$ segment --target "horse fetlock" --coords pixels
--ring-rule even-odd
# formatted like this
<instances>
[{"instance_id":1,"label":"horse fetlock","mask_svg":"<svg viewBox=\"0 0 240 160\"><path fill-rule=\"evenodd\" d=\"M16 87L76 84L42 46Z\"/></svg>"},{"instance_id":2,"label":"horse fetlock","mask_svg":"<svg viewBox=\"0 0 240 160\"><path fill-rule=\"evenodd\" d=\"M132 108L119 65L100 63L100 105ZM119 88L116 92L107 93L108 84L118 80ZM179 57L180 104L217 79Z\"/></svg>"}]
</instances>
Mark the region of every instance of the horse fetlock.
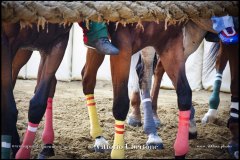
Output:
<instances>
[{"instance_id":1,"label":"horse fetlock","mask_svg":"<svg viewBox=\"0 0 240 160\"><path fill-rule=\"evenodd\" d=\"M93 126L95 127L91 127L90 134L95 140L96 138L102 136L102 128L99 126Z\"/></svg>"},{"instance_id":2,"label":"horse fetlock","mask_svg":"<svg viewBox=\"0 0 240 160\"><path fill-rule=\"evenodd\" d=\"M42 140L44 143L45 144L53 144L54 138L54 133L53 129L49 130L45 130L45 128L42 135Z\"/></svg>"},{"instance_id":3,"label":"horse fetlock","mask_svg":"<svg viewBox=\"0 0 240 160\"><path fill-rule=\"evenodd\" d=\"M114 142L111 153L111 158L114 159L124 159L125 157L125 147L124 142L123 135L119 135L115 134Z\"/></svg>"},{"instance_id":4,"label":"horse fetlock","mask_svg":"<svg viewBox=\"0 0 240 160\"><path fill-rule=\"evenodd\" d=\"M196 139L197 137L197 129L195 119L191 119L190 121L189 128L189 139Z\"/></svg>"},{"instance_id":5,"label":"horse fetlock","mask_svg":"<svg viewBox=\"0 0 240 160\"><path fill-rule=\"evenodd\" d=\"M138 127L142 126L141 119L140 117L140 119L135 117L136 116L132 116L132 114L130 114L127 119L127 124L134 127Z\"/></svg>"},{"instance_id":6,"label":"horse fetlock","mask_svg":"<svg viewBox=\"0 0 240 160\"><path fill-rule=\"evenodd\" d=\"M220 102L220 99L219 94L215 94L213 93L210 98L209 100L209 104L211 109L215 109L215 111L218 107Z\"/></svg>"},{"instance_id":7,"label":"horse fetlock","mask_svg":"<svg viewBox=\"0 0 240 160\"><path fill-rule=\"evenodd\" d=\"M202 124L204 124L204 125L209 122L214 122L216 120L217 116L217 110L215 109L209 109L207 113L206 113L202 119Z\"/></svg>"},{"instance_id":8,"label":"horse fetlock","mask_svg":"<svg viewBox=\"0 0 240 160\"><path fill-rule=\"evenodd\" d=\"M197 132L196 122L195 119L191 119L189 125L189 132L193 133L196 132Z\"/></svg>"},{"instance_id":9,"label":"horse fetlock","mask_svg":"<svg viewBox=\"0 0 240 160\"><path fill-rule=\"evenodd\" d=\"M153 117L156 128L160 128L161 124L161 122L159 118L159 117L154 115Z\"/></svg>"}]
</instances>

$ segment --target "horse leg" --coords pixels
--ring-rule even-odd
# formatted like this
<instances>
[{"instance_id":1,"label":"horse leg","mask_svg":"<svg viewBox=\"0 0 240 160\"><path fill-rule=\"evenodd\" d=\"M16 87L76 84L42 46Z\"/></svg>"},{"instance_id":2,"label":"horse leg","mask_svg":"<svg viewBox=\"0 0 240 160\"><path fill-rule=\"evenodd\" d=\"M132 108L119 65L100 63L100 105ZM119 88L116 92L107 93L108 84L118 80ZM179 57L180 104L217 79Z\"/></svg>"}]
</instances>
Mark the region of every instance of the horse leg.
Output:
<instances>
[{"instance_id":1,"label":"horse leg","mask_svg":"<svg viewBox=\"0 0 240 160\"><path fill-rule=\"evenodd\" d=\"M45 112L46 108L46 104L49 93L51 82L63 58L65 50L67 45L68 39L68 34L65 35L61 37L63 40L58 42L51 48L51 52L48 56L45 63L46 67L45 72L44 72L38 87L33 97L30 102L30 106L28 116L28 120L29 120L27 130L24 136L23 142L21 147L16 155L16 158L20 158L25 159L30 158L31 148L32 147L35 136L37 129L38 126Z\"/></svg>"},{"instance_id":2,"label":"horse leg","mask_svg":"<svg viewBox=\"0 0 240 160\"><path fill-rule=\"evenodd\" d=\"M136 68L137 68L137 74L138 72L140 86L141 96L144 114L144 132L148 135L148 139L146 145L152 147L156 149L161 149L163 148L162 139L158 136L157 131L153 117L152 100L151 102L150 92L153 70L153 59L155 55L155 50L152 52L147 49L149 48L145 48L143 51L142 58L140 56L139 62ZM145 53L148 52L148 54Z\"/></svg>"},{"instance_id":3,"label":"horse leg","mask_svg":"<svg viewBox=\"0 0 240 160\"><path fill-rule=\"evenodd\" d=\"M128 87L131 92L130 102L132 107L132 110L127 119L127 123L132 126L137 127L135 126L140 126L142 125L141 121L141 117L140 102L141 104L139 89L139 80L138 76L136 72L136 66L139 59L140 53L142 52L135 53L137 54L132 55L131 59L131 63L129 77Z\"/></svg>"},{"instance_id":4,"label":"horse leg","mask_svg":"<svg viewBox=\"0 0 240 160\"><path fill-rule=\"evenodd\" d=\"M189 123L191 111L192 103L192 92L188 82L187 79L185 72L185 64L186 58L184 57L183 44L183 40L182 35L180 32L179 34L176 38L172 39L171 40L171 44L169 41L165 47L165 48L164 52L160 54L160 58L162 62L162 64L166 72L172 81L177 93L178 101L179 113L179 117L178 130L176 140L174 145L175 153L175 157L178 158L184 158L187 153L189 149ZM173 63L170 62L175 62Z\"/></svg>"},{"instance_id":5,"label":"horse leg","mask_svg":"<svg viewBox=\"0 0 240 160\"><path fill-rule=\"evenodd\" d=\"M230 88L232 96L231 97L230 116L230 117L228 120L228 127L231 132L232 136L232 138L228 145L230 146L228 149L230 154L237 159L240 157L238 157L239 151L239 89L239 73L239 60L238 45L233 45L227 46L229 45L223 45L223 46L229 53L229 61L231 76L231 84Z\"/></svg>"},{"instance_id":6,"label":"horse leg","mask_svg":"<svg viewBox=\"0 0 240 160\"><path fill-rule=\"evenodd\" d=\"M44 144L44 148L43 149L38 156L39 159L45 159L48 157L54 156L55 155L53 146L54 138L53 121L53 117L52 113L53 107L53 99L56 87L57 81L56 77L54 76L51 82L49 94L47 102L47 105L45 115L45 122L44 129L42 135L42 140Z\"/></svg>"},{"instance_id":7,"label":"horse leg","mask_svg":"<svg viewBox=\"0 0 240 160\"><path fill-rule=\"evenodd\" d=\"M213 87L213 91L210 97L209 102L209 109L202 119L202 124L206 124L208 122L213 122L216 118L217 114L217 110L220 102L220 96L219 98L220 89L222 81L222 74L224 69L225 69L228 59L228 54L224 54L224 48L223 48L221 43L215 43L210 50L210 52L216 52L218 51L218 53L216 61L216 72L215 81ZM227 52L226 50L225 52ZM213 53L209 53L211 54Z\"/></svg>"},{"instance_id":8,"label":"horse leg","mask_svg":"<svg viewBox=\"0 0 240 160\"><path fill-rule=\"evenodd\" d=\"M55 155L53 147L54 136L53 123L52 112L53 104L52 106L53 100L53 99L57 82L55 75L51 81L49 93L47 103L45 115L45 122L44 129L42 135L42 140L44 144L43 150L42 150L38 156L39 159L45 159L48 157L54 156ZM41 80L41 78L43 78L46 67L45 63L47 58L47 55L40 51L41 59L38 70L37 80L37 84L34 91L35 93L38 87L39 87L39 83Z\"/></svg>"},{"instance_id":9,"label":"horse leg","mask_svg":"<svg viewBox=\"0 0 240 160\"><path fill-rule=\"evenodd\" d=\"M138 127L142 126L141 119L140 103L141 102L140 97L139 91L132 91L131 98L130 102L132 107L132 111L129 115L127 121L128 124L134 127L135 127L139 126Z\"/></svg>"},{"instance_id":10,"label":"horse leg","mask_svg":"<svg viewBox=\"0 0 240 160\"><path fill-rule=\"evenodd\" d=\"M16 54L13 61L12 66L12 74L13 84L13 88L14 88L16 81L18 75L21 68L27 63L31 56L33 51L23 49L19 49Z\"/></svg>"},{"instance_id":11,"label":"horse leg","mask_svg":"<svg viewBox=\"0 0 240 160\"><path fill-rule=\"evenodd\" d=\"M157 104L158 98L161 82L163 75L165 72L165 71L162 65L160 58L159 58L157 62L156 68L155 68L154 72L153 76L154 74L154 80L152 89L151 94L152 102L153 116L156 127L159 128L161 124L160 120L157 113Z\"/></svg>"},{"instance_id":12,"label":"horse leg","mask_svg":"<svg viewBox=\"0 0 240 160\"><path fill-rule=\"evenodd\" d=\"M14 141L13 137L17 138L14 140L19 140L19 137L16 137L16 133L18 136L16 125L18 113L15 102L13 93L12 76L12 57L9 46L9 42L8 39L4 33L1 33L1 78L1 127L1 158L4 159L10 159L11 147L11 143L12 139Z\"/></svg>"},{"instance_id":13,"label":"horse leg","mask_svg":"<svg viewBox=\"0 0 240 160\"><path fill-rule=\"evenodd\" d=\"M128 81L130 66L131 54L131 50L126 50L130 47L127 47L124 42L124 44L120 44L119 48L121 48L120 51L119 55L115 56L110 56L111 67L111 71L113 86L114 99L113 106L113 115L115 119L115 133L113 147L111 153L111 158L116 159L122 159L125 157L124 132L124 122L128 113L129 107L128 86ZM123 39L120 34L118 39Z\"/></svg>"},{"instance_id":14,"label":"horse leg","mask_svg":"<svg viewBox=\"0 0 240 160\"><path fill-rule=\"evenodd\" d=\"M19 49L16 54L13 60L12 65L12 73L13 89L15 86L16 80L19 72L22 67L27 63L30 58L32 54L32 51L23 49ZM19 148L20 144L20 139L17 131L16 129L14 136L12 138L12 157L16 157L15 156Z\"/></svg>"},{"instance_id":15,"label":"horse leg","mask_svg":"<svg viewBox=\"0 0 240 160\"><path fill-rule=\"evenodd\" d=\"M100 126L98 117L97 112L96 105L94 97L94 90L96 83L96 78L98 69L102 63L104 59L104 55L101 55L96 52L96 50L90 49L88 49L87 52L86 62L84 67L81 73L82 75L82 79L83 91L85 95L86 99L86 103L88 108L88 112L90 121L90 134L95 140L94 148L96 152L104 152L104 147L105 149L107 145L108 147L108 143L103 136L102 129Z\"/></svg>"}]
</instances>

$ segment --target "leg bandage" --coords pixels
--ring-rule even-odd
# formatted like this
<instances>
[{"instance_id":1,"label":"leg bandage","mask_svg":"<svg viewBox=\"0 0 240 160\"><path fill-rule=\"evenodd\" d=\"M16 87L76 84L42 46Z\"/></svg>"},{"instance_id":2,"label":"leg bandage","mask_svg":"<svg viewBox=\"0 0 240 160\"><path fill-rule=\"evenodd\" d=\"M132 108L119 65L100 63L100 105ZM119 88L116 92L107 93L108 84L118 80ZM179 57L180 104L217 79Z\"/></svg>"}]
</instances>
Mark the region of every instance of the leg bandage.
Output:
<instances>
[{"instance_id":1,"label":"leg bandage","mask_svg":"<svg viewBox=\"0 0 240 160\"><path fill-rule=\"evenodd\" d=\"M186 155L189 149L188 140L189 142L189 125L190 113L191 111L189 110L187 111L179 111L179 120L177 136L174 146L175 152L175 156L181 156Z\"/></svg>"},{"instance_id":2,"label":"leg bandage","mask_svg":"<svg viewBox=\"0 0 240 160\"><path fill-rule=\"evenodd\" d=\"M121 121L115 120L115 133L114 142L111 154L111 158L114 159L123 159L125 156L124 135L124 121Z\"/></svg>"},{"instance_id":3,"label":"leg bandage","mask_svg":"<svg viewBox=\"0 0 240 160\"><path fill-rule=\"evenodd\" d=\"M45 114L45 123L44 130L42 135L42 139L45 145L46 144L53 144L54 138L53 124L52 109L52 98L49 97L47 102L47 106Z\"/></svg>"},{"instance_id":4,"label":"leg bandage","mask_svg":"<svg viewBox=\"0 0 240 160\"><path fill-rule=\"evenodd\" d=\"M153 117L152 104L151 98L146 98L142 100L143 109L144 113L144 132L148 135L152 133L156 133L157 131L154 121Z\"/></svg>"},{"instance_id":5,"label":"leg bandage","mask_svg":"<svg viewBox=\"0 0 240 160\"><path fill-rule=\"evenodd\" d=\"M30 159L31 148L33 144L35 137L37 129L37 128L39 124L34 124L30 122L28 122L28 127L24 137L24 139L20 149L19 150L16 155L16 159Z\"/></svg>"},{"instance_id":6,"label":"leg bandage","mask_svg":"<svg viewBox=\"0 0 240 160\"><path fill-rule=\"evenodd\" d=\"M209 101L210 109L217 109L219 105L220 100L219 95L221 85L222 81L222 74L218 73L217 72L215 79L215 81L213 87L213 91L210 97Z\"/></svg>"},{"instance_id":7,"label":"leg bandage","mask_svg":"<svg viewBox=\"0 0 240 160\"><path fill-rule=\"evenodd\" d=\"M94 139L99 136L102 136L102 128L100 127L97 113L96 104L94 99L94 95L92 94L88 94L90 95L86 95L87 106L88 108L88 112L90 120L90 124L91 128L90 130L90 134Z\"/></svg>"},{"instance_id":8,"label":"leg bandage","mask_svg":"<svg viewBox=\"0 0 240 160\"><path fill-rule=\"evenodd\" d=\"M239 117L239 102L231 102L230 111L230 115L233 119L234 118L238 119Z\"/></svg>"},{"instance_id":9,"label":"leg bandage","mask_svg":"<svg viewBox=\"0 0 240 160\"><path fill-rule=\"evenodd\" d=\"M10 159L11 147L11 141L12 137L8 135L1 135L1 159Z\"/></svg>"}]
</instances>

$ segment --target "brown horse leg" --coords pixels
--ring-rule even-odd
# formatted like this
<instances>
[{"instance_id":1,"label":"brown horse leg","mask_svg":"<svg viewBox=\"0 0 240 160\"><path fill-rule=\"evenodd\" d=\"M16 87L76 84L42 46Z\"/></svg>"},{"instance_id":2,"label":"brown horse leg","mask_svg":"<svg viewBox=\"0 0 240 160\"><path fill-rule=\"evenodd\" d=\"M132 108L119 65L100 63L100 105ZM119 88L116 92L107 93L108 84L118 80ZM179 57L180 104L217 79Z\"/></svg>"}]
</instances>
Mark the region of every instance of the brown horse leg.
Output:
<instances>
[{"instance_id":1,"label":"brown horse leg","mask_svg":"<svg viewBox=\"0 0 240 160\"><path fill-rule=\"evenodd\" d=\"M18 141L18 142L13 142L13 144L17 144L19 142L19 137L17 133L17 137L15 137L17 132L17 130L16 125L18 113L15 102L13 93L12 76L12 56L10 51L8 38L6 36L4 32L2 32L1 35L1 87L1 145L1 158L4 159L10 159L11 145L11 141L13 140Z\"/></svg>"},{"instance_id":2,"label":"brown horse leg","mask_svg":"<svg viewBox=\"0 0 240 160\"><path fill-rule=\"evenodd\" d=\"M12 65L12 74L13 88L14 88L18 74L21 68L27 63L30 58L32 54L32 51L27 50L23 49L19 49L16 54L13 60ZM16 157L15 156L18 150L20 145L19 136L17 131L15 131L15 135L11 138L13 138L12 143L12 157Z\"/></svg>"},{"instance_id":3,"label":"brown horse leg","mask_svg":"<svg viewBox=\"0 0 240 160\"><path fill-rule=\"evenodd\" d=\"M26 131L22 145L22 146L19 150L16 156L16 158L21 158L25 159L30 158L31 147L35 138L35 133L36 135L37 128L45 112L46 108L46 104L49 93L49 89L51 84L51 81L53 78L63 58L67 44L69 35L68 36L68 33L60 37L62 40L58 42L51 48L51 52L48 56L45 63L46 67L45 72L43 72L43 75L40 81L39 86L36 91L34 96L31 100L30 102L30 106L28 116L29 121L28 126L27 133ZM27 148L23 146L30 146L30 148Z\"/></svg>"},{"instance_id":4,"label":"brown horse leg","mask_svg":"<svg viewBox=\"0 0 240 160\"><path fill-rule=\"evenodd\" d=\"M87 52L86 62L84 68L83 68L81 73L82 75L82 79L83 91L85 95L88 109L88 112L90 120L90 135L95 139L95 143L94 148L96 152L104 152L104 147L105 149L108 144L108 143L103 136L102 132L102 128L100 126L98 117L97 113L96 104L94 97L94 90L96 83L96 78L98 69L102 63L104 59L104 55L101 55L96 52L96 50L92 49L88 49Z\"/></svg>"},{"instance_id":5,"label":"brown horse leg","mask_svg":"<svg viewBox=\"0 0 240 160\"><path fill-rule=\"evenodd\" d=\"M13 60L12 67L12 71L13 87L15 86L15 85L18 74L21 68L27 63L31 56L33 51L23 49L19 49L16 54Z\"/></svg>"},{"instance_id":6,"label":"brown horse leg","mask_svg":"<svg viewBox=\"0 0 240 160\"><path fill-rule=\"evenodd\" d=\"M161 82L163 75L165 72L165 71L162 65L160 58L159 58L155 69L154 72L154 81L151 93L152 103L153 112L154 120L156 127L160 127L160 125L161 123L157 113L157 104L158 98Z\"/></svg>"},{"instance_id":7,"label":"brown horse leg","mask_svg":"<svg viewBox=\"0 0 240 160\"><path fill-rule=\"evenodd\" d=\"M189 124L192 102L192 92L187 79L185 72L185 64L186 58L184 58L183 43L183 39L182 34L180 31L179 34L175 37L169 40L169 43L163 47L165 47L165 51L160 54L160 58L163 66L166 72L172 81L174 86L175 87L178 99L179 115L179 119L178 130L176 140L174 145L175 153L176 158L180 158L178 157L184 158L187 153L189 149Z\"/></svg>"},{"instance_id":8,"label":"brown horse leg","mask_svg":"<svg viewBox=\"0 0 240 160\"><path fill-rule=\"evenodd\" d=\"M140 126L142 125L141 120L140 102L141 102L139 91L132 91L131 98L130 97L131 101L130 101L132 108L132 112L129 114L128 121L127 123L132 126L137 127L135 126Z\"/></svg>"},{"instance_id":9,"label":"brown horse leg","mask_svg":"<svg viewBox=\"0 0 240 160\"><path fill-rule=\"evenodd\" d=\"M118 46L120 49L121 47L119 55L110 57L111 67L111 71L113 86L114 99L113 106L113 115L115 119L115 134L114 139L113 148L111 152L111 158L115 159L116 158L121 159L125 157L124 142L124 122L127 116L129 109L128 85L128 80L130 67L131 55L131 49L125 45L126 46ZM120 35L118 39L122 39ZM121 43L121 45L123 45L126 43Z\"/></svg>"},{"instance_id":10,"label":"brown horse leg","mask_svg":"<svg viewBox=\"0 0 240 160\"><path fill-rule=\"evenodd\" d=\"M140 106L141 102L139 90L139 79L136 70L136 66L139 60L139 59L141 52L137 52L136 54L132 55L131 59L131 63L130 67L129 76L128 88L131 95L130 99L130 103L132 107L131 108L131 113L129 113L127 120L128 125L135 127L140 126L142 125L141 120L141 113Z\"/></svg>"},{"instance_id":11,"label":"brown horse leg","mask_svg":"<svg viewBox=\"0 0 240 160\"><path fill-rule=\"evenodd\" d=\"M223 45L226 50L229 54L229 61L231 76L231 84L230 88L232 96L231 97L230 116L229 120L228 121L228 127L230 130L232 134L232 139L229 144L230 147L228 148L231 155L235 157L236 158L238 158L239 146L239 51L238 53L239 46L238 44L236 45Z\"/></svg>"},{"instance_id":12,"label":"brown horse leg","mask_svg":"<svg viewBox=\"0 0 240 160\"><path fill-rule=\"evenodd\" d=\"M228 59L228 51L223 47L222 43L217 43L213 44L210 50L210 52L218 52L216 62L216 72L215 81L213 86L213 90L211 95L209 99L209 109L202 119L202 124L206 124L208 122L214 122L217 116L217 111L220 101L220 96L219 96L221 84L222 82L222 74L224 69L225 69ZM210 55L216 54L214 53L210 53Z\"/></svg>"}]
</instances>

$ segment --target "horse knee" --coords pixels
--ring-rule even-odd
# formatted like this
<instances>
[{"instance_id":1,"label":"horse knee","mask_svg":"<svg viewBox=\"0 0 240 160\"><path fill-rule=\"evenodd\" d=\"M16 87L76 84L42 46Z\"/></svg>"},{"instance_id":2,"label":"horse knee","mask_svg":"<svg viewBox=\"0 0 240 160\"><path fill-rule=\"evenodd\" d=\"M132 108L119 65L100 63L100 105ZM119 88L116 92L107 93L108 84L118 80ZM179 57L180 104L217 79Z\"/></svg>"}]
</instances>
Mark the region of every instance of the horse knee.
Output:
<instances>
[{"instance_id":1,"label":"horse knee","mask_svg":"<svg viewBox=\"0 0 240 160\"><path fill-rule=\"evenodd\" d=\"M96 85L96 79L94 78L88 77L84 77L82 80L83 92L85 95L94 93L95 83Z\"/></svg>"},{"instance_id":2,"label":"horse knee","mask_svg":"<svg viewBox=\"0 0 240 160\"><path fill-rule=\"evenodd\" d=\"M30 100L30 106L28 116L30 122L35 124L39 124L45 112L46 107L47 103L47 101L41 101L34 98Z\"/></svg>"}]
</instances>

